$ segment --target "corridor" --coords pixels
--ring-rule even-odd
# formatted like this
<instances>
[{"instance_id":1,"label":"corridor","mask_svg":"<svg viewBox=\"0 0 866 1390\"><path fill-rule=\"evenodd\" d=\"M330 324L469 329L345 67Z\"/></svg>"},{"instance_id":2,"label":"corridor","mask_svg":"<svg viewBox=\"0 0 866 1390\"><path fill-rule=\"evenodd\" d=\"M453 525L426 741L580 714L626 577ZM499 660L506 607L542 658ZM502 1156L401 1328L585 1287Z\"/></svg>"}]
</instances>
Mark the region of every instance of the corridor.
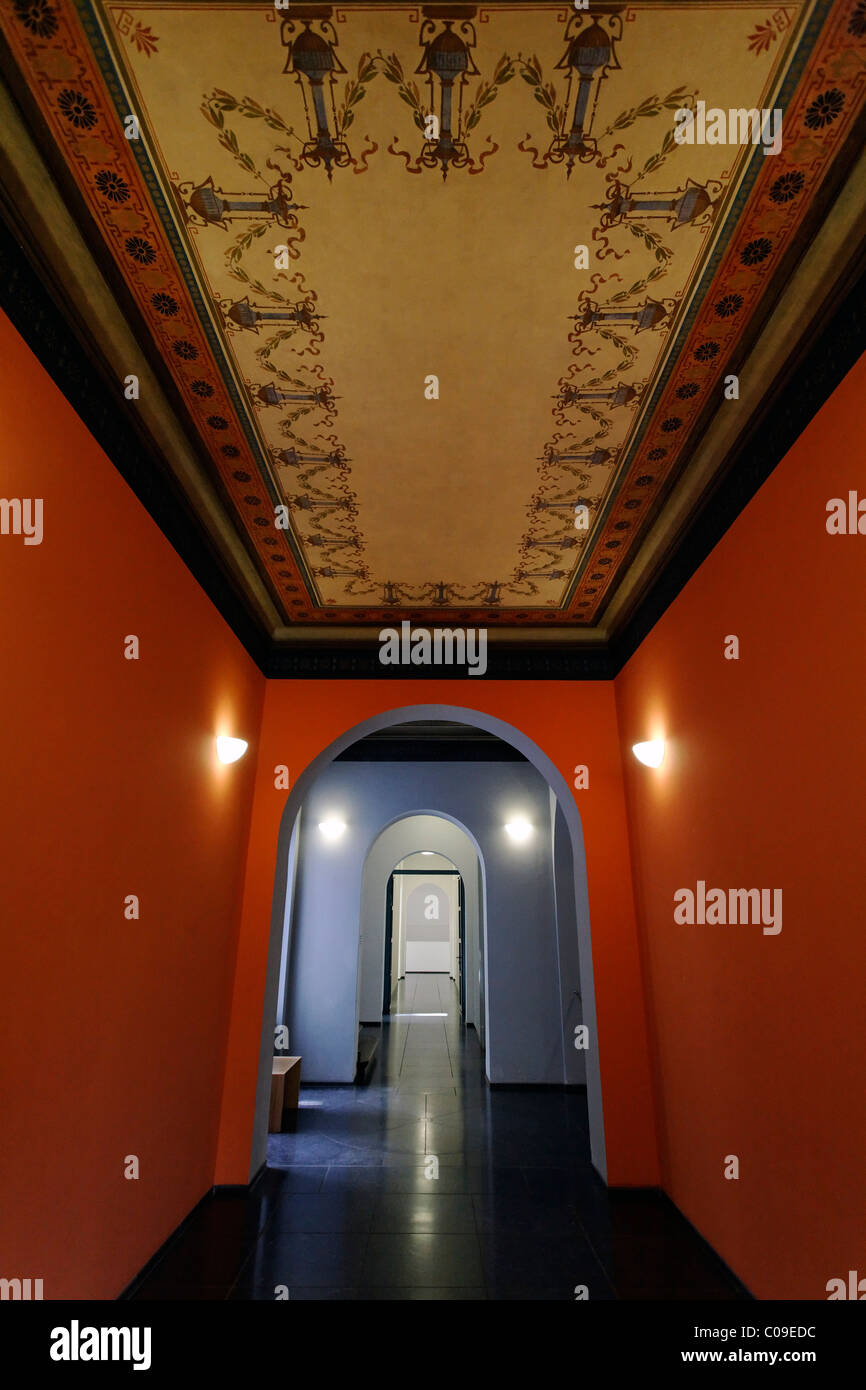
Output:
<instances>
[{"instance_id":1,"label":"corridor","mask_svg":"<svg viewBox=\"0 0 866 1390\"><path fill-rule=\"evenodd\" d=\"M820 1327L825 1380L848 1319L823 1303L866 1300L866 1106L862 880L866 758L866 0L297 0L6 0L0 6L0 548L2 956L0 1307L38 1369L54 1331L144 1299L127 1321L153 1322L156 1379L235 1359L241 1377L289 1364L288 1323L242 1303L387 1300L596 1302L578 1311L580 1361L633 1375L678 1364L738 1322L731 1361L799 1351L765 1330ZM46 1080L46 1030L64 1051L63 1078Z\"/></svg>"},{"instance_id":2,"label":"corridor","mask_svg":"<svg viewBox=\"0 0 866 1390\"><path fill-rule=\"evenodd\" d=\"M367 1085L303 1086L294 1132L268 1137L268 1166L248 1194L212 1197L198 1207L133 1299L406 1299L415 1300L734 1299L748 1296L667 1199L639 1192L610 1194L590 1166L585 1094L548 1089L489 1089L478 1036L461 1024L455 986L445 975L410 975L399 986Z\"/></svg>"}]
</instances>

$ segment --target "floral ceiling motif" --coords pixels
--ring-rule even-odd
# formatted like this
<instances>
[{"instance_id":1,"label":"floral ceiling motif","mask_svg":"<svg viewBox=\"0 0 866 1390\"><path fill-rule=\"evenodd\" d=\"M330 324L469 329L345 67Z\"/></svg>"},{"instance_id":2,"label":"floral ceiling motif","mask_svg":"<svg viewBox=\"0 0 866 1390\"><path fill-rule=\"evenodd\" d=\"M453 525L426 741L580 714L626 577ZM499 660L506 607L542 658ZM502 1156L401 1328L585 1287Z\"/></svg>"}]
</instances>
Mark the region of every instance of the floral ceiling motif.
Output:
<instances>
[{"instance_id":1,"label":"floral ceiling motif","mask_svg":"<svg viewBox=\"0 0 866 1390\"><path fill-rule=\"evenodd\" d=\"M726 401L724 389L863 103L866 36L861 4L798 0L784 6L656 3L598 4L583 12L564 4L224 4L16 0L2 21L14 57L175 380L243 536L287 622L341 622L439 614L511 625L596 623L709 416ZM760 144L679 144L676 117L698 105L782 110L785 130L780 153L766 156Z\"/></svg>"}]
</instances>

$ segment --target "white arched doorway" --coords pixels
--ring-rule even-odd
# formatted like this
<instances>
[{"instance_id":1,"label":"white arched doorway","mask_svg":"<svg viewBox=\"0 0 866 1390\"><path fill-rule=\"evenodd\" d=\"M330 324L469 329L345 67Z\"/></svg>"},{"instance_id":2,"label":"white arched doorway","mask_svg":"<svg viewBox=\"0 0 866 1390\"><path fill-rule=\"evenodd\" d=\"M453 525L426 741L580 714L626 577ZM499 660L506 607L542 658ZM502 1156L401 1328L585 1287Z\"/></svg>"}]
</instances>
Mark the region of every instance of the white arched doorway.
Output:
<instances>
[{"instance_id":1,"label":"white arched doorway","mask_svg":"<svg viewBox=\"0 0 866 1390\"><path fill-rule=\"evenodd\" d=\"M380 1016L378 1006L385 951L385 927L382 911L388 877L397 862L417 851L431 851L450 863L463 880L465 901L465 970L468 981L465 991L465 1022L475 1027L483 1044L486 1030L483 1009L487 991L481 976L484 960L481 948L484 905L483 859L471 832L454 817L441 810L436 812L401 816L382 829L368 851L363 870L361 897L360 1019L370 1021Z\"/></svg>"},{"instance_id":2,"label":"white arched doorway","mask_svg":"<svg viewBox=\"0 0 866 1390\"><path fill-rule=\"evenodd\" d=\"M299 810L319 775L344 750L367 735L406 722L434 720L468 724L488 732L518 750L541 775L555 797L567 826L573 858L574 892L583 1017L590 1038L586 1056L586 1079L591 1158L596 1169L606 1182L606 1157L585 855L582 828L577 808L565 779L544 752L520 730L491 715L462 706L424 704L398 707L366 719L334 740L304 769L287 798L279 830L260 1050L256 1106L249 1177L253 1177L264 1162L267 1148L267 1119L273 1050L273 1043L285 919L290 844Z\"/></svg>"}]
</instances>

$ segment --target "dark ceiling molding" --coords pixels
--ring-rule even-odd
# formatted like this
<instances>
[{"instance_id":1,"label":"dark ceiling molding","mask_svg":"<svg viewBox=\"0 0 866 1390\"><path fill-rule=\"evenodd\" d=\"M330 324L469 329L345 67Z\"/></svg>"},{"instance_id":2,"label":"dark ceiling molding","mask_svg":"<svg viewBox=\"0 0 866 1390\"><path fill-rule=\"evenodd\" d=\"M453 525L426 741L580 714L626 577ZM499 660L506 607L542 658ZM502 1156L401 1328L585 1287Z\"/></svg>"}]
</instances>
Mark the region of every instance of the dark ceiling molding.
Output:
<instances>
[{"instance_id":1,"label":"dark ceiling molding","mask_svg":"<svg viewBox=\"0 0 866 1390\"><path fill-rule=\"evenodd\" d=\"M537 680L607 680L612 676L608 651L603 645L589 651L585 648L507 647L487 643L487 673L483 676L469 676L465 668L450 665L384 666L379 661L379 646L373 637L365 647L326 648L322 646L273 646L267 674L276 679L394 679L443 680L466 679L472 684L488 679Z\"/></svg>"},{"instance_id":2,"label":"dark ceiling molding","mask_svg":"<svg viewBox=\"0 0 866 1390\"><path fill-rule=\"evenodd\" d=\"M91 355L50 293L14 230L0 217L0 306L49 375L261 670L266 674L270 638L258 625L227 578L205 532L159 455L131 426L129 414L98 369Z\"/></svg>"},{"instance_id":3,"label":"dark ceiling molding","mask_svg":"<svg viewBox=\"0 0 866 1390\"><path fill-rule=\"evenodd\" d=\"M659 573L630 619L609 645L613 676L619 672L794 444L866 349L866 275L861 271L837 309L822 323L762 418L746 432L725 475L682 536L668 564Z\"/></svg>"},{"instance_id":4,"label":"dark ceiling molding","mask_svg":"<svg viewBox=\"0 0 866 1390\"><path fill-rule=\"evenodd\" d=\"M338 755L333 761L362 762L527 762L526 757L515 748L499 740L487 742L419 738L378 742L374 739L362 739Z\"/></svg>"},{"instance_id":5,"label":"dark ceiling molding","mask_svg":"<svg viewBox=\"0 0 866 1390\"><path fill-rule=\"evenodd\" d=\"M841 306L824 323L758 424L747 434L725 474L624 627L606 647L488 644L487 673L469 678L464 670L450 666L382 666L374 637L363 647L322 643L299 645L275 642L264 632L224 573L214 547L157 453L130 429L129 417L45 283L16 233L0 217L0 306L264 674L271 679L408 679L609 680L619 672L866 348L866 278L861 274Z\"/></svg>"}]
</instances>

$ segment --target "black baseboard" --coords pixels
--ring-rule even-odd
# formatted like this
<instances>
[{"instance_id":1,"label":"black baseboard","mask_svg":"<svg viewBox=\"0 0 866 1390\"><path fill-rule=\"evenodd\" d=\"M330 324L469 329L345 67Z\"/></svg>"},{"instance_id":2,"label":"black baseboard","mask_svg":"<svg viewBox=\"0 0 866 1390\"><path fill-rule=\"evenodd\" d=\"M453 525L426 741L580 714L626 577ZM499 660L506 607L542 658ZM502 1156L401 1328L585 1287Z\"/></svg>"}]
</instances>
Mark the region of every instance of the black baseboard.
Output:
<instances>
[{"instance_id":1,"label":"black baseboard","mask_svg":"<svg viewBox=\"0 0 866 1390\"><path fill-rule=\"evenodd\" d=\"M212 1200L215 1189L211 1187L199 1200L126 1287L119 1294L116 1301L129 1301L150 1276L169 1251L180 1239L191 1223L196 1214Z\"/></svg>"},{"instance_id":2,"label":"black baseboard","mask_svg":"<svg viewBox=\"0 0 866 1390\"><path fill-rule=\"evenodd\" d=\"M507 1091L544 1092L557 1091L582 1094L586 1094L586 1085L575 1083L495 1083L487 1080L489 1089L499 1091Z\"/></svg>"},{"instance_id":3,"label":"black baseboard","mask_svg":"<svg viewBox=\"0 0 866 1390\"><path fill-rule=\"evenodd\" d=\"M117 1301L127 1301L133 1298L140 1287L150 1276L169 1251L181 1238L198 1212L206 1206L210 1201L247 1195L256 1187L267 1170L266 1161L260 1167L251 1181L246 1184L221 1184L212 1186L199 1200L138 1273L117 1297Z\"/></svg>"},{"instance_id":4,"label":"black baseboard","mask_svg":"<svg viewBox=\"0 0 866 1390\"><path fill-rule=\"evenodd\" d=\"M734 1285L735 1289L744 1300L756 1301L754 1295L722 1258L701 1232L684 1214L668 1194L659 1186L618 1186L608 1185L598 1176L599 1189L606 1192L612 1203L625 1205L634 1201L653 1201L666 1208L684 1222L703 1248L706 1255ZM248 1195L259 1185L267 1171L267 1164L263 1163L249 1184L226 1184L213 1186L198 1202L134 1278L118 1296L117 1301L130 1301L173 1246L177 1244L197 1213L211 1201ZM527 1091L556 1089L579 1092L586 1090L585 1086L539 1086L505 1083L498 1083L490 1089Z\"/></svg>"},{"instance_id":5,"label":"black baseboard","mask_svg":"<svg viewBox=\"0 0 866 1390\"><path fill-rule=\"evenodd\" d=\"M675 1213L678 1219L684 1222L695 1239L699 1242L707 1256L733 1284L737 1293L744 1299L756 1301L754 1295L722 1258L712 1245L685 1215L669 1195L659 1186L643 1187L628 1187L608 1186L606 1190L610 1199L616 1204L626 1205L630 1200L655 1201L670 1212Z\"/></svg>"}]
</instances>

